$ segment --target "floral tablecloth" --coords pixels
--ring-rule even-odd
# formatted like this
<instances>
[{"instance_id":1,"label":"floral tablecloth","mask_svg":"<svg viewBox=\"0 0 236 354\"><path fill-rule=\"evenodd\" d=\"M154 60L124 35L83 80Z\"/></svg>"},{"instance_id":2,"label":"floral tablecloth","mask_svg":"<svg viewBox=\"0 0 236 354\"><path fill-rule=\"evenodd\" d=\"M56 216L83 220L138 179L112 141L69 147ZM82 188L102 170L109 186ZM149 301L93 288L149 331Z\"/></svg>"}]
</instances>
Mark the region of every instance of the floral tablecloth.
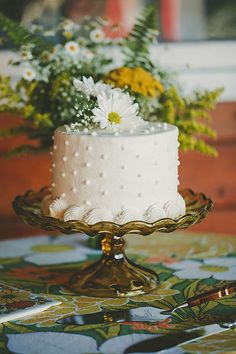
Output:
<instances>
[{"instance_id":1,"label":"floral tablecloth","mask_svg":"<svg viewBox=\"0 0 236 354\"><path fill-rule=\"evenodd\" d=\"M15 321L0 324L0 353L35 354L76 354L83 353L116 354L123 353L128 347L137 342L160 335L213 323L223 322L236 315L236 297L232 295L191 309L182 309L170 317L167 313L162 315L161 310L170 308L207 287L219 284L223 281L236 279L236 237L222 235L179 233L171 234L154 234L148 237L134 236L127 237L129 258L156 271L160 276L161 284L157 290L147 295L141 295L130 298L107 299L73 295L65 288L68 280L78 267L86 262L94 261L101 252L88 247L86 237L82 235L73 235L53 237L45 236L0 242L0 283L23 289L61 301L61 305L55 306L41 314ZM236 331L228 330L222 333L173 349L173 353L225 353L236 351ZM156 320L152 322L129 321L126 316L129 311L141 311L147 306L151 308ZM12 292L10 298L2 291L0 297L7 302L20 295ZM22 298L22 307L27 299ZM115 321L123 316L124 321Z\"/></svg>"}]
</instances>

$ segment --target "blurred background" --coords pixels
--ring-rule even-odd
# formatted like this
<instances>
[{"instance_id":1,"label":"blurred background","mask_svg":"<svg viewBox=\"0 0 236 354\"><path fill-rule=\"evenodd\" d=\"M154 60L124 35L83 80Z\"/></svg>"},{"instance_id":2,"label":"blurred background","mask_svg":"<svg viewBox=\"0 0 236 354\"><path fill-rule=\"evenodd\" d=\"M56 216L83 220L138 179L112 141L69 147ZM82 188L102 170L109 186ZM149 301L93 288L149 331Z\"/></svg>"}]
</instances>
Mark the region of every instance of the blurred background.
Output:
<instances>
[{"instance_id":1,"label":"blurred background","mask_svg":"<svg viewBox=\"0 0 236 354\"><path fill-rule=\"evenodd\" d=\"M159 29L158 44L153 50L153 54L164 67L178 73L184 92L189 94L196 88L211 89L224 86L224 91L213 115L213 128L217 130L218 138L214 143L219 153L219 158L208 157L194 152L180 153L180 188L190 187L197 192L203 192L214 200L214 209L204 222L190 229L189 232L198 230L210 232L236 234L236 4L235 0L145 0L0 0L0 11L11 18L27 25L35 21L48 27L56 24L62 16L67 17L79 23L86 15L95 16L106 16L112 24L123 24L115 34L111 32L111 36L125 36L130 30L138 14L149 4L155 5L157 22ZM9 160L0 157L1 175L0 173L1 191L0 215L1 237L12 237L43 232L21 223L15 215L11 207L11 202L17 194L21 194L30 189L38 189L50 183L50 158L47 153L14 158ZM17 76L17 69L13 70L7 64L12 55L10 46L2 45L0 51L0 74ZM1 114L0 127L5 127L13 123L17 123L20 118L5 114ZM9 147L23 143L19 137L0 143L0 151L4 153Z\"/></svg>"}]
</instances>

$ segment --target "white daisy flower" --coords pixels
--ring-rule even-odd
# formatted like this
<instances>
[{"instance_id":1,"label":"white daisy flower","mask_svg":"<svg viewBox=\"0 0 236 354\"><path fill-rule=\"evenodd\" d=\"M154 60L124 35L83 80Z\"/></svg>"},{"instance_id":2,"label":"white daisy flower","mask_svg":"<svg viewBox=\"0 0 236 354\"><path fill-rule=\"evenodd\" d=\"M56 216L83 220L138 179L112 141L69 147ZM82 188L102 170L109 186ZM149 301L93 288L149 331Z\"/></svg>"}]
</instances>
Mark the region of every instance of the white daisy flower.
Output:
<instances>
[{"instance_id":1,"label":"white daisy flower","mask_svg":"<svg viewBox=\"0 0 236 354\"><path fill-rule=\"evenodd\" d=\"M68 259L72 262L82 261L86 260L89 254L100 254L101 251L93 250L85 246L78 242L78 235L71 235L65 239L65 236L59 236L58 238L52 239L48 236L40 236L36 238L26 241L25 239L20 240L15 248L15 241L12 240L8 241L2 241L0 249L0 259L7 257L12 258L17 257L21 257L27 262L38 265L49 265L67 263Z\"/></svg>"},{"instance_id":2,"label":"white daisy flower","mask_svg":"<svg viewBox=\"0 0 236 354\"><path fill-rule=\"evenodd\" d=\"M90 32L90 36L91 40L95 43L100 43L104 40L105 36L104 32L100 29L95 29Z\"/></svg>"},{"instance_id":3,"label":"white daisy flower","mask_svg":"<svg viewBox=\"0 0 236 354\"><path fill-rule=\"evenodd\" d=\"M202 261L192 260L184 260L170 264L165 264L166 267L176 270L173 273L180 278L187 279L197 279L201 278L203 279L211 277L218 280L236 280L236 262L235 258L225 257L220 257L218 258L212 258L206 259Z\"/></svg>"},{"instance_id":4,"label":"white daisy flower","mask_svg":"<svg viewBox=\"0 0 236 354\"><path fill-rule=\"evenodd\" d=\"M65 44L65 48L66 52L73 56L74 55L78 54L80 48L79 47L78 43L74 41L70 41Z\"/></svg>"},{"instance_id":5,"label":"white daisy flower","mask_svg":"<svg viewBox=\"0 0 236 354\"><path fill-rule=\"evenodd\" d=\"M109 127L115 128L116 125L123 129L129 129L136 126L145 123L138 115L139 108L138 104L132 102L129 95L115 90L111 90L109 94L103 92L97 97L98 107L93 108L92 112L95 116L93 118L94 122L100 123L100 128L103 129Z\"/></svg>"},{"instance_id":6,"label":"white daisy flower","mask_svg":"<svg viewBox=\"0 0 236 354\"><path fill-rule=\"evenodd\" d=\"M84 48L81 50L81 54L83 58L89 61L93 59L95 55L94 54L92 51L86 48Z\"/></svg>"},{"instance_id":7,"label":"white daisy flower","mask_svg":"<svg viewBox=\"0 0 236 354\"><path fill-rule=\"evenodd\" d=\"M36 72L31 68L25 68L23 72L23 78L28 81L33 81L31 80L35 79L36 75Z\"/></svg>"},{"instance_id":8,"label":"white daisy flower","mask_svg":"<svg viewBox=\"0 0 236 354\"><path fill-rule=\"evenodd\" d=\"M106 92L112 89L110 85L107 85L99 81L95 83L92 77L87 78L83 76L82 79L83 80L74 79L73 82L76 89L83 92L88 96L97 96L103 92Z\"/></svg>"},{"instance_id":9,"label":"white daisy flower","mask_svg":"<svg viewBox=\"0 0 236 354\"><path fill-rule=\"evenodd\" d=\"M69 19L67 19L61 24L61 28L62 26L63 30L68 31L78 30L80 27L80 25L76 23Z\"/></svg>"},{"instance_id":10,"label":"white daisy flower","mask_svg":"<svg viewBox=\"0 0 236 354\"><path fill-rule=\"evenodd\" d=\"M32 59L32 53L30 51L26 50L22 50L20 53L21 58L24 60L28 60Z\"/></svg>"}]
</instances>

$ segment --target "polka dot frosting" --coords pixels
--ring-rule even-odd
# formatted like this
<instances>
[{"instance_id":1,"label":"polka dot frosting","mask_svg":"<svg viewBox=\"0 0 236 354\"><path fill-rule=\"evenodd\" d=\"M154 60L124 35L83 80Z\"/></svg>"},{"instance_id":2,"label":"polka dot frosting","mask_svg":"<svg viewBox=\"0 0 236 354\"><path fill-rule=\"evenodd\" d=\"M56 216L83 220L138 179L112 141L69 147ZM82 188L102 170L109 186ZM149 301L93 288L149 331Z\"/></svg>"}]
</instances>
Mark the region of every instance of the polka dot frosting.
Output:
<instances>
[{"instance_id":1,"label":"polka dot frosting","mask_svg":"<svg viewBox=\"0 0 236 354\"><path fill-rule=\"evenodd\" d=\"M68 209L73 206L83 209L82 221L91 212L101 221L103 217L103 212L96 213L102 208L109 212L110 220L115 222L117 216L123 209L125 217L132 220L145 218L145 210L157 202L164 204L160 206L161 211L165 202L170 202L165 197L174 199L177 188L177 170L178 159L177 138L178 132L176 127L170 128L169 124L160 123L159 128L156 123L148 123L142 128L130 127L126 130L108 131L99 129L95 131L90 130L83 132L83 128L79 127L81 132L72 132L65 129L60 134L60 128L56 130L54 144L52 150L53 154L52 177L52 200L63 197ZM113 137L117 131L119 138Z\"/></svg>"}]
</instances>

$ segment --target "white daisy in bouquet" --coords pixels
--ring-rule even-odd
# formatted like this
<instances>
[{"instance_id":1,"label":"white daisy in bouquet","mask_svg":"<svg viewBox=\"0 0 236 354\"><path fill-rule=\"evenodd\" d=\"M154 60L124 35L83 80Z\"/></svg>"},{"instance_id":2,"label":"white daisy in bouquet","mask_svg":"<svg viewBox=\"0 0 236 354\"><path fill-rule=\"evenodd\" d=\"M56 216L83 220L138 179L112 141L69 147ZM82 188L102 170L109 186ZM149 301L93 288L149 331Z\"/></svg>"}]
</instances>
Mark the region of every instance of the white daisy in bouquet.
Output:
<instances>
[{"instance_id":1,"label":"white daisy in bouquet","mask_svg":"<svg viewBox=\"0 0 236 354\"><path fill-rule=\"evenodd\" d=\"M99 28L97 28L93 30L90 33L90 39L95 43L99 43L103 42L105 38L105 34L103 30Z\"/></svg>"},{"instance_id":2,"label":"white daisy in bouquet","mask_svg":"<svg viewBox=\"0 0 236 354\"><path fill-rule=\"evenodd\" d=\"M74 41L70 41L65 44L65 49L67 53L73 56L78 54L80 49L78 43Z\"/></svg>"},{"instance_id":3,"label":"white daisy in bouquet","mask_svg":"<svg viewBox=\"0 0 236 354\"><path fill-rule=\"evenodd\" d=\"M35 79L36 77L36 73L34 69L29 67L27 68L25 68L23 72L23 78L28 81L31 81Z\"/></svg>"},{"instance_id":4,"label":"white daisy in bouquet","mask_svg":"<svg viewBox=\"0 0 236 354\"><path fill-rule=\"evenodd\" d=\"M96 97L103 92L104 92L111 89L111 85L107 85L99 81L95 83L92 77L91 76L87 78L88 77L83 76L82 80L74 79L73 81L74 85L77 90L82 92L85 93L86 96L94 96Z\"/></svg>"}]
</instances>

